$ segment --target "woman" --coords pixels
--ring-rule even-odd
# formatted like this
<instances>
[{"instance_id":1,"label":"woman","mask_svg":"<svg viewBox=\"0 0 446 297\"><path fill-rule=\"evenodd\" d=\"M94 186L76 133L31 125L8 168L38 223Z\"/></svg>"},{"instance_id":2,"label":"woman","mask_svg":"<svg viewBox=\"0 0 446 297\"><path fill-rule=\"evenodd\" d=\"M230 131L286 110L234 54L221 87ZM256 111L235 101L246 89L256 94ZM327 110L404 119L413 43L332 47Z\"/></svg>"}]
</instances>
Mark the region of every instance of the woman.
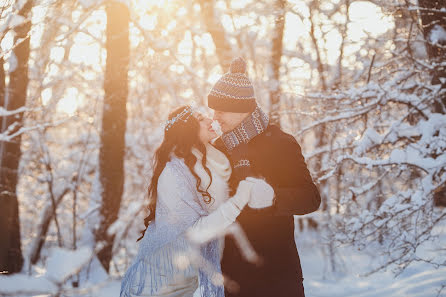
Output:
<instances>
[{"instance_id":1,"label":"woman","mask_svg":"<svg viewBox=\"0 0 446 297\"><path fill-rule=\"evenodd\" d=\"M220 269L221 240L214 237L234 222L243 207L248 203L253 182L244 180L240 183L234 196L228 199L228 180L231 174L230 164L225 155L210 144L217 135L211 126L211 120L196 112L189 106L184 106L171 113L167 122L162 143L155 153L153 175L148 190L150 214L145 220L146 229L143 233L137 257L124 276L121 286L121 297L146 296L192 297L199 284L202 296L225 296L222 284L214 283L217 278L221 280ZM199 265L193 265L197 257L191 258L192 253L199 242ZM205 273L203 267L208 268Z\"/></svg>"}]
</instances>

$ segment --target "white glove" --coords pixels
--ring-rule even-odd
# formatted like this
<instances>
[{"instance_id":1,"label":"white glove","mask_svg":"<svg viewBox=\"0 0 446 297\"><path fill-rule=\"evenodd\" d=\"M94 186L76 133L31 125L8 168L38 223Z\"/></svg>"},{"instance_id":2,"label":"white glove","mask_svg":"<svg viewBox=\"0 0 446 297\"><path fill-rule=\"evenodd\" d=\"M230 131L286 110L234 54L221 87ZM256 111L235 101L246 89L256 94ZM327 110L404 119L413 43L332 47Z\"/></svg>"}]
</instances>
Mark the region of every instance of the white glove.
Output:
<instances>
[{"instance_id":1,"label":"white glove","mask_svg":"<svg viewBox=\"0 0 446 297\"><path fill-rule=\"evenodd\" d=\"M251 177L247 177L246 180L254 183L251 190L251 196L249 201L248 206L252 208L265 208L273 205L273 201L275 196L274 190L265 180Z\"/></svg>"},{"instance_id":2,"label":"white glove","mask_svg":"<svg viewBox=\"0 0 446 297\"><path fill-rule=\"evenodd\" d=\"M237 190L235 194L230 200L231 201L236 205L239 210L242 210L246 205L250 199L251 195L251 190L255 183L253 181L243 180L239 183Z\"/></svg>"}]
</instances>

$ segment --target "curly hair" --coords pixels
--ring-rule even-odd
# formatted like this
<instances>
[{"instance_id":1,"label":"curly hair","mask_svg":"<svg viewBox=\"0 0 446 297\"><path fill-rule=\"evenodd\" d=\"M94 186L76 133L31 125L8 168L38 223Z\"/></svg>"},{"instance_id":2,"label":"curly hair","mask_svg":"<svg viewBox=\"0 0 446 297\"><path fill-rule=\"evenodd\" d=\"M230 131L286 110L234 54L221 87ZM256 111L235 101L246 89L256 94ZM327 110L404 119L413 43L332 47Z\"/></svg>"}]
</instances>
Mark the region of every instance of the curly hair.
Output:
<instances>
[{"instance_id":1,"label":"curly hair","mask_svg":"<svg viewBox=\"0 0 446 297\"><path fill-rule=\"evenodd\" d=\"M210 171L206 165L206 151L205 144L200 140L199 135L200 124L197 118L191 116L185 121L180 120L164 131L164 137L163 141L154 154L153 165L153 173L148 190L149 205L148 206L149 214L144 220L145 230L141 231L141 236L137 241L142 239L149 225L155 218L155 214L157 199L158 179L166 165L170 160L172 151L177 158L183 158L185 163L196 180L196 185L197 191L201 193L205 203L210 203L213 197L207 192L212 182L212 176ZM202 153L203 157L201 162L205 170L210 177L210 183L205 190L200 189L201 179L196 173L194 169L197 159L192 152L192 148L196 148ZM191 107L186 105L175 110L169 114L169 120Z\"/></svg>"}]
</instances>

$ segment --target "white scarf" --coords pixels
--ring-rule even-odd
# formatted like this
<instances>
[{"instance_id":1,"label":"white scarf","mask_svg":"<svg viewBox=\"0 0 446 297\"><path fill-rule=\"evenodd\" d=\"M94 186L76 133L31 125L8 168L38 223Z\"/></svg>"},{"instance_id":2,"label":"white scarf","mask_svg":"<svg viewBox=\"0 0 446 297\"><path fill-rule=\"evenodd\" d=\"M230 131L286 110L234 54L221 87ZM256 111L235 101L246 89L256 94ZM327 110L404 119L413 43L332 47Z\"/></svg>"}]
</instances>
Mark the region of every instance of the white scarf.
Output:
<instances>
[{"instance_id":1,"label":"white scarf","mask_svg":"<svg viewBox=\"0 0 446 297\"><path fill-rule=\"evenodd\" d=\"M229 193L228 181L231 175L232 171L229 161L223 152L220 151L210 144L206 144L206 165L211 172L212 178L212 182L208 190L208 192L214 200L209 204L205 204L209 211L216 209L219 205L228 199ZM210 178L208 174L202 166L202 153L197 149L193 147L192 152L197 158L197 161L194 167L196 174L200 177L201 181L200 189L205 191L210 182Z\"/></svg>"}]
</instances>

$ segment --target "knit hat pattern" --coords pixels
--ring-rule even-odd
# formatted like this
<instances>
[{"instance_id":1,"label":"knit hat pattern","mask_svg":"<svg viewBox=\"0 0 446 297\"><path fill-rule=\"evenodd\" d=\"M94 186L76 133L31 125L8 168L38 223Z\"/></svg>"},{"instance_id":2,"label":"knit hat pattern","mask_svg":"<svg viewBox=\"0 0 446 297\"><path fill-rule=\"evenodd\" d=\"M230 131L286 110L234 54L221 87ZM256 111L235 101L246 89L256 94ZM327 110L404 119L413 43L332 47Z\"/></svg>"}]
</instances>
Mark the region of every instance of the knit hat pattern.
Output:
<instances>
[{"instance_id":1,"label":"knit hat pattern","mask_svg":"<svg viewBox=\"0 0 446 297\"><path fill-rule=\"evenodd\" d=\"M233 60L231 63L229 72L224 74L216 83L211 90L208 96L208 106L215 110L230 112L236 112L240 113L251 112L255 109L257 105L252 84L246 75L246 62L240 57Z\"/></svg>"}]
</instances>

